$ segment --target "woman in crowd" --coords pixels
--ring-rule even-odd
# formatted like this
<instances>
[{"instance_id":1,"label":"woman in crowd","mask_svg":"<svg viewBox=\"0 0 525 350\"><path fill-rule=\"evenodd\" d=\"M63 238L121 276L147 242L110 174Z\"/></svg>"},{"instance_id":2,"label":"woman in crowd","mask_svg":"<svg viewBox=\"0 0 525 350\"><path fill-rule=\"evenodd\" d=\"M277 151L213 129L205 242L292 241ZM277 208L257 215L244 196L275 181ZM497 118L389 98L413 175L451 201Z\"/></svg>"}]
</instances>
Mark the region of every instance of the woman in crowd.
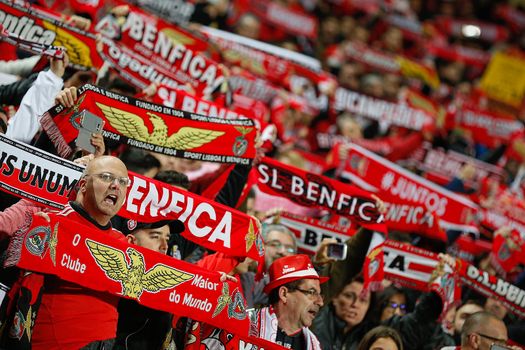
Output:
<instances>
[{"instance_id":1,"label":"woman in crowd","mask_svg":"<svg viewBox=\"0 0 525 350\"><path fill-rule=\"evenodd\" d=\"M378 326L369 331L364 337L361 341L358 346L358 350L403 350L403 345L399 333L393 329L389 327L382 326Z\"/></svg>"}]
</instances>

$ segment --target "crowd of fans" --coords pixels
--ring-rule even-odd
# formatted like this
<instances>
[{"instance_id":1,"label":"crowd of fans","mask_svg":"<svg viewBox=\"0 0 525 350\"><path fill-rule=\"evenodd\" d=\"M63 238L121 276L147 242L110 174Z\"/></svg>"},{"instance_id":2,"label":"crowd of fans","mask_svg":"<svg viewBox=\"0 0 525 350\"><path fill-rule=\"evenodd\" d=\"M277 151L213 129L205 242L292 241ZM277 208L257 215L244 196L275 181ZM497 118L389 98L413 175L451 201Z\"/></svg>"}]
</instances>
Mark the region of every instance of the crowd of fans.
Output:
<instances>
[{"instance_id":1,"label":"crowd of fans","mask_svg":"<svg viewBox=\"0 0 525 350\"><path fill-rule=\"evenodd\" d=\"M69 159L86 168L68 205L58 213L39 202L0 191L0 237L5 259L29 217L66 217L127 244L139 246L221 273L221 281L239 281L251 323L250 334L291 349L453 349L491 349L495 345L515 349L525 344L524 318L495 295L484 295L463 285L461 296L448 306L436 291L412 289L384 278L381 288L368 288L363 270L374 233L345 217L314 207L304 207L292 198L267 193L250 182L251 171L264 156L320 176L327 176L343 183L363 185L344 171L354 143L470 201L481 209L460 227L441 226L439 234L389 227L387 238L439 254L440 264L455 270L458 258L525 290L525 219L525 143L523 122L525 117L525 4L520 1L386 0L301 0L85 1L58 1L0 2L0 24L4 30L13 30L4 7L24 6L48 10L79 31L96 33L99 53L108 29L102 22L121 29L134 8L162 19L175 28L182 28L209 45L200 53L220 65L225 81L209 90L181 82L180 91L227 109L240 108L242 97L250 103L243 113L257 121L256 157L251 165L214 163L175 157L122 144L96 133L91 135L92 155L79 150ZM220 349L213 330L205 339L206 325L192 320L192 315L163 312L129 299L94 290L54 277L6 266L0 274L2 305L0 312L0 349ZM61 154L41 126L42 116L56 104L73 110L78 100L78 88L89 83L118 94L153 101L165 84L157 80L144 84L130 78L125 68L116 67L100 56L101 66L81 70L69 44L62 58L31 54L22 46L0 41L0 130L7 138L31 145L56 155ZM237 209L261 221L264 246L264 267L249 258L241 259L214 252L180 235L186 227L178 220L148 222L119 216L130 182L128 170ZM333 224L348 231L347 254L341 261L329 256L328 246L336 240L326 239L315 247L315 255L305 256L304 238L279 221L284 212ZM510 268L498 266L492 246L500 236L517 260ZM348 93L374 104L381 103L385 111L346 105L343 96ZM404 124L402 114L391 118L395 108L427 118L420 126ZM278 66L261 66L250 52L289 63L285 72ZM233 55L213 33L218 34L244 48ZM376 208L388 218L388 200L377 193ZM39 307L17 314L24 302L34 305L37 298ZM496 213L505 220L491 221L479 213ZM447 158L439 162L426 157L433 151ZM498 73L510 79L497 91ZM467 121L468 112L491 123ZM195 345L195 329L200 329L202 343ZM248 81L261 89L249 89L239 81ZM20 329L21 322L27 324L26 337Z\"/></svg>"}]
</instances>

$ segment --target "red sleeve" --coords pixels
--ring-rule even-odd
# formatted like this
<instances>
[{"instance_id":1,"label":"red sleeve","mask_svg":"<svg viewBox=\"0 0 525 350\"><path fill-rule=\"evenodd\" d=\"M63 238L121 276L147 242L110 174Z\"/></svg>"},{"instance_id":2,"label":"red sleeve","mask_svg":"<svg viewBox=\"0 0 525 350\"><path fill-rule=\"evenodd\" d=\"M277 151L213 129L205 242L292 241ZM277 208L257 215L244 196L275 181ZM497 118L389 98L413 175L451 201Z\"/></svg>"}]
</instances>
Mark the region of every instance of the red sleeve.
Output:
<instances>
[{"instance_id":1,"label":"red sleeve","mask_svg":"<svg viewBox=\"0 0 525 350\"><path fill-rule=\"evenodd\" d=\"M215 253L206 256L202 259L197 262L196 265L205 269L212 271L219 271L229 273L237 266L239 262L238 259L224 254L225 253Z\"/></svg>"}]
</instances>

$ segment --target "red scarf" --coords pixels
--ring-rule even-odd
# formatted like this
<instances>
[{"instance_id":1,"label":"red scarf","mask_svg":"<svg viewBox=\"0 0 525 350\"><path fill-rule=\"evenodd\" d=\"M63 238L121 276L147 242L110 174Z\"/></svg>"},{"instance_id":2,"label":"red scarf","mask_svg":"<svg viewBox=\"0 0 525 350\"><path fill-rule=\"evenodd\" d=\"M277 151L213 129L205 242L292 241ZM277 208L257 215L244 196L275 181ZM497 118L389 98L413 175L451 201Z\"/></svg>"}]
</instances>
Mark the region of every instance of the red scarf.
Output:
<instances>
[{"instance_id":1,"label":"red scarf","mask_svg":"<svg viewBox=\"0 0 525 350\"><path fill-rule=\"evenodd\" d=\"M335 96L335 103L333 108L338 111L347 111L351 113L360 115L390 125L401 126L413 130L419 131L428 126L433 124L433 118L423 111L414 109L405 105L395 103L384 100L382 100L339 87L336 91Z\"/></svg>"},{"instance_id":2,"label":"red scarf","mask_svg":"<svg viewBox=\"0 0 525 350\"><path fill-rule=\"evenodd\" d=\"M232 334L225 331L225 330L216 328L209 325L198 322L194 322L188 334L184 349L189 350L207 350L212 349L235 350L284 350L286 348L264 339L253 336L241 336L237 334Z\"/></svg>"},{"instance_id":3,"label":"red scarf","mask_svg":"<svg viewBox=\"0 0 525 350\"><path fill-rule=\"evenodd\" d=\"M506 277L508 272L509 272L519 263L525 261L524 254L525 241L521 237L517 230L512 230L509 237L507 238L502 235L496 235L493 241L492 250L490 256L491 265L495 268L499 275ZM508 242L509 239L512 242Z\"/></svg>"},{"instance_id":4,"label":"red scarf","mask_svg":"<svg viewBox=\"0 0 525 350\"><path fill-rule=\"evenodd\" d=\"M460 290L457 275L448 265L443 268L444 270L441 276L436 276L432 275L438 263L437 254L413 246L408 244L404 244L394 241L387 241L384 246L385 262L385 277L406 287L417 289L423 291L434 291L439 295L443 303L443 307L440 319L445 315L447 311L456 301L460 299Z\"/></svg>"},{"instance_id":5,"label":"red scarf","mask_svg":"<svg viewBox=\"0 0 525 350\"><path fill-rule=\"evenodd\" d=\"M300 205L325 209L335 214L345 216L355 223L372 230L386 233L383 216L377 212L375 202L369 193L354 186L348 185L324 176L313 174L294 167L289 166L265 156L253 171L258 175L257 184L260 189L267 193L285 197Z\"/></svg>"},{"instance_id":6,"label":"red scarf","mask_svg":"<svg viewBox=\"0 0 525 350\"><path fill-rule=\"evenodd\" d=\"M207 27L202 27L200 31L221 48L225 61L233 65L242 67L248 70L255 75L263 77L275 84L286 86L288 81L293 74L296 74L307 78L318 85L330 80L331 76L326 72L321 69L321 65L319 61L310 57L294 52L270 45L260 41L253 40L227 32Z\"/></svg>"},{"instance_id":7,"label":"red scarf","mask_svg":"<svg viewBox=\"0 0 525 350\"><path fill-rule=\"evenodd\" d=\"M78 110L86 109L102 118L105 122L103 134L106 138L151 151L184 158L225 163L233 163L250 164L255 154L254 141L256 132L252 120L227 120L202 116L116 94L88 84L79 89L79 96L75 107L67 109L60 105L55 106L43 115L41 123L44 129L57 147L61 155L67 155L73 150L67 145L77 137Z\"/></svg>"},{"instance_id":8,"label":"red scarf","mask_svg":"<svg viewBox=\"0 0 525 350\"><path fill-rule=\"evenodd\" d=\"M473 263L475 258L481 254L490 252L492 247L492 243L490 242L478 239L474 239L466 235L462 235L452 245L447 248L447 253L466 261L466 262Z\"/></svg>"},{"instance_id":9,"label":"red scarf","mask_svg":"<svg viewBox=\"0 0 525 350\"><path fill-rule=\"evenodd\" d=\"M438 261L436 254L414 246L391 241L387 241L384 248L385 256L385 272L386 278L399 283L407 287L423 290L428 290L428 284L431 274ZM455 271L458 277L463 284L486 296L495 298L503 302L508 309L519 317L525 317L525 291L500 278L491 275L460 259L457 259ZM454 298L458 298L458 294L454 294Z\"/></svg>"},{"instance_id":10,"label":"red scarf","mask_svg":"<svg viewBox=\"0 0 525 350\"><path fill-rule=\"evenodd\" d=\"M433 68L416 61L412 60L400 55L394 56L369 48L363 44L347 42L340 49L346 60L358 61L372 68L380 71L402 75L408 78L414 78L419 79L433 88L438 88L440 83L437 71Z\"/></svg>"},{"instance_id":11,"label":"red scarf","mask_svg":"<svg viewBox=\"0 0 525 350\"><path fill-rule=\"evenodd\" d=\"M60 18L60 14L52 12L49 10L44 10L34 5L27 7L20 6L9 0L0 0L0 11L5 14L1 23L6 30L24 40L28 40L45 45L62 46L66 48L70 60L70 64L79 69L87 69L98 68L102 65L102 61L97 52L95 43L96 37L94 32L86 32L64 23ZM6 24L9 19L10 19L8 27Z\"/></svg>"},{"instance_id":12,"label":"red scarf","mask_svg":"<svg viewBox=\"0 0 525 350\"><path fill-rule=\"evenodd\" d=\"M471 106L466 106L455 112L451 127L458 127L470 130L472 136L475 142L483 144L489 147L496 147L500 144L508 142L512 135L524 129L522 124L510 116L506 116Z\"/></svg>"},{"instance_id":13,"label":"red scarf","mask_svg":"<svg viewBox=\"0 0 525 350\"><path fill-rule=\"evenodd\" d=\"M40 273L55 275L61 279L78 284L84 287L136 300L142 305L152 308L184 316L190 315L194 319L206 322L243 335L248 334L249 322L246 314L245 303L239 282L219 282L220 275L214 271L209 271L190 264L138 246L131 246L108 237L93 227L87 227L58 215L50 214L51 222L35 215L32 225L24 236L19 258L16 264L19 268Z\"/></svg>"},{"instance_id":14,"label":"red scarf","mask_svg":"<svg viewBox=\"0 0 525 350\"><path fill-rule=\"evenodd\" d=\"M361 187L377 193L380 198L384 198L387 202L394 197L396 202L405 204L419 209L420 215L427 210L439 218L441 227L448 228L464 229L470 231L477 232L477 227L472 222L473 215L477 212L478 206L471 201L459 195L442 188L365 149L354 144L350 144L349 154L346 162L340 165L343 170L341 176L349 179ZM413 216L412 222L417 224L418 216Z\"/></svg>"},{"instance_id":15,"label":"red scarf","mask_svg":"<svg viewBox=\"0 0 525 350\"><path fill-rule=\"evenodd\" d=\"M182 235L186 238L212 250L222 252L231 256L242 257L249 256L255 260L262 261L264 254L260 229L253 218L239 211L175 187L129 172L132 183L128 190L127 199L119 214L124 217L144 222L153 222L161 220L180 220L186 225ZM68 201L70 194L81 176L82 168L72 163L40 150L12 140L0 135L0 157L4 165L0 171L0 189L35 202L61 209Z\"/></svg>"},{"instance_id":16,"label":"red scarf","mask_svg":"<svg viewBox=\"0 0 525 350\"><path fill-rule=\"evenodd\" d=\"M271 84L265 79L258 78L254 75L245 70L241 70L241 73L233 75L229 77L228 83L232 91L259 101L269 105L274 98L280 93L277 87Z\"/></svg>"},{"instance_id":17,"label":"red scarf","mask_svg":"<svg viewBox=\"0 0 525 350\"><path fill-rule=\"evenodd\" d=\"M296 10L286 6L281 5L275 2L259 0L235 0L235 6L240 13L249 12L253 13L269 24L282 29L288 33L295 36L304 36L310 39L317 39L317 18L301 11Z\"/></svg>"},{"instance_id":18,"label":"red scarf","mask_svg":"<svg viewBox=\"0 0 525 350\"><path fill-rule=\"evenodd\" d=\"M457 61L463 62L467 65L472 65L483 69L490 59L490 53L483 50L457 45L448 45L436 42L431 42L431 41L426 44L426 50L431 54L446 60Z\"/></svg>"},{"instance_id":19,"label":"red scarf","mask_svg":"<svg viewBox=\"0 0 525 350\"><path fill-rule=\"evenodd\" d=\"M45 56L50 58L54 58L62 60L64 57L65 50L63 48L51 45L47 45L41 44L35 41L20 39L22 38L18 35L13 34L7 30L0 23L0 40L4 41L21 49L29 52L36 55L40 55Z\"/></svg>"},{"instance_id":20,"label":"red scarf","mask_svg":"<svg viewBox=\"0 0 525 350\"><path fill-rule=\"evenodd\" d=\"M420 149L415 151L411 159L416 162L417 169L425 172L425 177L430 180L439 184L444 185L448 184L454 177L458 177L462 168L467 164L471 164L475 169L474 177L470 180L464 180L465 187L473 188L477 188L485 177L490 177L499 181L503 179L504 174L502 169L493 165L454 151L444 151L440 149L433 149L430 143L425 143Z\"/></svg>"},{"instance_id":21,"label":"red scarf","mask_svg":"<svg viewBox=\"0 0 525 350\"><path fill-rule=\"evenodd\" d=\"M464 262L461 262L456 268L463 283L478 292L488 297L492 297L499 300L513 313L522 318L525 317L525 291L510 283L498 277L490 275L485 271L479 269L474 266Z\"/></svg>"},{"instance_id":22,"label":"red scarf","mask_svg":"<svg viewBox=\"0 0 525 350\"><path fill-rule=\"evenodd\" d=\"M170 24L155 16L150 15L135 7L131 7L124 24L114 31L104 31L103 34L118 41L118 43L145 59L148 64L152 64L157 67L163 67L170 77L181 84L190 83L200 92L210 93L220 86L224 80L222 70L218 64L201 53L209 48L207 42L174 25ZM175 45L175 40L183 43ZM133 71L131 63L129 67Z\"/></svg>"},{"instance_id":23,"label":"red scarf","mask_svg":"<svg viewBox=\"0 0 525 350\"><path fill-rule=\"evenodd\" d=\"M218 104L214 101L206 100L197 96L192 95L181 89L173 88L166 85L161 85L153 97L153 102L165 106L185 111L189 113L194 113L214 118L229 119L248 119L249 116L253 120L254 118L249 110L232 107L227 108Z\"/></svg>"},{"instance_id":24,"label":"red scarf","mask_svg":"<svg viewBox=\"0 0 525 350\"><path fill-rule=\"evenodd\" d=\"M104 37L102 39L102 51L99 52L105 62L108 62L112 68L118 71L120 76L126 81L140 89L144 89L153 83L164 84L174 87L182 87L185 82L180 80L164 67L149 60L139 53L119 43Z\"/></svg>"}]
</instances>

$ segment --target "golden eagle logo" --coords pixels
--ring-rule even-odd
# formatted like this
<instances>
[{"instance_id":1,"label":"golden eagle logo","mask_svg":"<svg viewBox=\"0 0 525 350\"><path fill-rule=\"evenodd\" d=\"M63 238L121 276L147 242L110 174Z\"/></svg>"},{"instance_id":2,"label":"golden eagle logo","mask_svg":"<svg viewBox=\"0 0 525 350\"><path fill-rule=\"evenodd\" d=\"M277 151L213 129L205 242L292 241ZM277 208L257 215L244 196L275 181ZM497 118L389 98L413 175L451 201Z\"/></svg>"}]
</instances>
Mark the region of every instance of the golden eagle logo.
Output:
<instances>
[{"instance_id":1,"label":"golden eagle logo","mask_svg":"<svg viewBox=\"0 0 525 350\"><path fill-rule=\"evenodd\" d=\"M114 128L123 135L130 138L152 144L180 150L186 150L196 148L208 143L225 134L224 132L191 127L182 127L175 133L168 136L168 127L161 117L149 112L146 112L153 127L152 133L150 133L142 118L135 114L96 102L96 105L100 108L111 125Z\"/></svg>"},{"instance_id":2,"label":"golden eagle logo","mask_svg":"<svg viewBox=\"0 0 525 350\"><path fill-rule=\"evenodd\" d=\"M17 311L14 317L13 324L10 330L10 336L19 340L21 340L25 332L29 341L31 340L31 333L32 329L33 319L32 307L30 305L28 311L24 318L21 310Z\"/></svg>"},{"instance_id":3,"label":"golden eagle logo","mask_svg":"<svg viewBox=\"0 0 525 350\"><path fill-rule=\"evenodd\" d=\"M195 40L190 36L186 35L183 33L179 31L175 30L171 28L165 28L160 31L161 32L167 37L176 45L180 44L186 46L190 46L194 44Z\"/></svg>"},{"instance_id":4,"label":"golden eagle logo","mask_svg":"<svg viewBox=\"0 0 525 350\"><path fill-rule=\"evenodd\" d=\"M57 223L54 228L53 232L48 242L48 248L51 260L54 266L56 267L56 249L58 242L58 229L59 223Z\"/></svg>"},{"instance_id":5,"label":"golden eagle logo","mask_svg":"<svg viewBox=\"0 0 525 350\"><path fill-rule=\"evenodd\" d=\"M56 35L53 45L57 46L61 46L66 48L69 59L71 63L88 68L92 68L93 66L90 53L91 53L89 46L81 40L73 35L69 33L65 30L50 23L46 21L43 21L43 25L46 29L50 30L55 31Z\"/></svg>"},{"instance_id":6,"label":"golden eagle logo","mask_svg":"<svg viewBox=\"0 0 525 350\"><path fill-rule=\"evenodd\" d=\"M233 302L232 298L229 294L229 286L227 283L223 283L222 292L217 301L217 305L213 313L212 318L216 317L219 314L224 310L226 306L227 306Z\"/></svg>"},{"instance_id":7,"label":"golden eagle logo","mask_svg":"<svg viewBox=\"0 0 525 350\"><path fill-rule=\"evenodd\" d=\"M156 264L146 272L144 258L142 254L131 246L126 249L126 254L120 250L91 240L87 239L86 244L97 265L105 272L106 276L113 280L121 283L123 296L139 300L143 292L157 293L161 290L172 288L193 278L193 275L163 264Z\"/></svg>"},{"instance_id":8,"label":"golden eagle logo","mask_svg":"<svg viewBox=\"0 0 525 350\"><path fill-rule=\"evenodd\" d=\"M255 232L253 224L253 220L250 220L250 224L249 227L248 232L245 237L246 243L246 252L248 252L251 248L255 242L256 238L257 238Z\"/></svg>"}]
</instances>

